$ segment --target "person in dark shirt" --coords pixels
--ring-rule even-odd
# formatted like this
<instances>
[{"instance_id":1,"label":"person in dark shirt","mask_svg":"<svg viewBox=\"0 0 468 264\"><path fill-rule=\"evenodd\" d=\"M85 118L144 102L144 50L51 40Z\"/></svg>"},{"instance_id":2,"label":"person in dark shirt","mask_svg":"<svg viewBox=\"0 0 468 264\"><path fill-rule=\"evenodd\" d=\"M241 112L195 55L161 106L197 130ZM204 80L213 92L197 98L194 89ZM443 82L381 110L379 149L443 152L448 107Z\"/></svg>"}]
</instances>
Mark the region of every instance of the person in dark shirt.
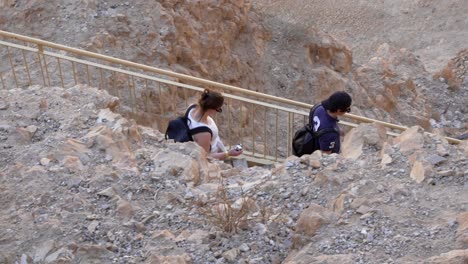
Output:
<instances>
[{"instance_id":1,"label":"person in dark shirt","mask_svg":"<svg viewBox=\"0 0 468 264\"><path fill-rule=\"evenodd\" d=\"M321 102L321 105L315 111L312 118L313 131L315 132L325 128L333 128L339 133L327 133L321 136L315 143L318 149L327 154L340 152L340 130L338 124L338 117L343 115L351 111L351 105L352 101L351 97L347 92L339 91L334 93L327 99Z\"/></svg>"}]
</instances>

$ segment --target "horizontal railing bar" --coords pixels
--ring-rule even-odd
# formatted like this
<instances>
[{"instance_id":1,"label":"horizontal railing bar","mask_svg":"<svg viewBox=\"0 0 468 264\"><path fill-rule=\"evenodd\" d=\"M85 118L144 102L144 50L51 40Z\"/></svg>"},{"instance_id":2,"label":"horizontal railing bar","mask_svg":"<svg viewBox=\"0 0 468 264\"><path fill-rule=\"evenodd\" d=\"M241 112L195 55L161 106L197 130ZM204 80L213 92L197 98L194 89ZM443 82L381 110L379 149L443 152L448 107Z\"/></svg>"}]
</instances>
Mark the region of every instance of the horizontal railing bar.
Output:
<instances>
[{"instance_id":1,"label":"horizontal railing bar","mask_svg":"<svg viewBox=\"0 0 468 264\"><path fill-rule=\"evenodd\" d=\"M283 98L260 93L237 87L190 76L141 64L120 59L100 54L82 50L54 43L3 31L0 30L0 35L37 44L67 51L81 55L85 55L90 57L104 60L110 62L120 64L137 68L182 79L198 82L203 84L221 87L228 90L235 91L246 94L283 103L289 104L300 107L309 108L309 109L313 107L313 105ZM375 122L391 128L402 130L406 130L407 127L397 125L350 114L346 114L345 116L363 122L371 123Z\"/></svg>"},{"instance_id":2,"label":"horizontal railing bar","mask_svg":"<svg viewBox=\"0 0 468 264\"><path fill-rule=\"evenodd\" d=\"M262 154L258 153L254 153L250 151L244 150L243 153L244 154L246 155L246 160L265 165L271 164L275 161L278 161L281 162L285 160L284 158L279 158L276 160L275 157L271 156L266 156ZM236 159L236 157L233 157L233 159ZM266 161L271 161L269 162L264 162Z\"/></svg>"},{"instance_id":3,"label":"horizontal railing bar","mask_svg":"<svg viewBox=\"0 0 468 264\"><path fill-rule=\"evenodd\" d=\"M240 93L291 105L311 109L313 105L271 95L261 93L234 86L207 80L166 70L137 63L116 58L75 48L21 35L0 30L0 36L11 38L52 48L67 51L72 53L106 61L111 63L115 63L155 73L208 85L215 86L231 91L239 92ZM362 122L369 123L376 123L392 129L405 130L409 128L407 127L351 114L346 113L345 117ZM27 47L21 47L18 45L1 41L3 45L15 47L37 52L39 50ZM108 66L97 64L95 66L93 62L79 62L81 63L97 67L106 69ZM461 140L448 137L444 138L450 142L457 144L461 143ZM45 51L42 53L52 56L58 57L64 55L61 55ZM176 86L194 89L177 82ZM156 80L154 81L166 82L170 82L163 79ZM137 73L128 72L127 74L137 76ZM152 79L156 77L147 76L142 78ZM202 89L195 86L192 86L197 90ZM121 70L113 67L113 71ZM70 57L68 60L78 60ZM428 131L424 133L431 135Z\"/></svg>"},{"instance_id":4,"label":"horizontal railing bar","mask_svg":"<svg viewBox=\"0 0 468 264\"><path fill-rule=\"evenodd\" d=\"M21 35L0 30L0 36L7 37L40 45L52 48L71 52L77 54L103 60L109 62L137 68L143 70L165 75L177 78L192 81L211 86L217 86L232 91L243 93L248 95L252 95L257 97L302 107L310 107L310 105L296 101L253 91L230 85L203 79L158 68L116 58L71 47L42 40Z\"/></svg>"},{"instance_id":5,"label":"horizontal railing bar","mask_svg":"<svg viewBox=\"0 0 468 264\"><path fill-rule=\"evenodd\" d=\"M147 75L130 71L117 68L97 63L75 58L60 54L47 51L44 51L43 54L53 57L76 62L82 64L111 71L113 71L137 77L167 84L190 89L196 91L203 92L204 88L187 84L180 83L178 82L160 78ZM224 97L226 97L240 101L280 110L293 113L304 115L308 115L307 112L284 107L279 106L250 99L239 96L228 94L226 93L222 93ZM39 52L38 49L33 48L19 45L15 44L11 44L7 42L0 41L0 44L4 44L10 46L20 49L24 49L33 52Z\"/></svg>"}]
</instances>

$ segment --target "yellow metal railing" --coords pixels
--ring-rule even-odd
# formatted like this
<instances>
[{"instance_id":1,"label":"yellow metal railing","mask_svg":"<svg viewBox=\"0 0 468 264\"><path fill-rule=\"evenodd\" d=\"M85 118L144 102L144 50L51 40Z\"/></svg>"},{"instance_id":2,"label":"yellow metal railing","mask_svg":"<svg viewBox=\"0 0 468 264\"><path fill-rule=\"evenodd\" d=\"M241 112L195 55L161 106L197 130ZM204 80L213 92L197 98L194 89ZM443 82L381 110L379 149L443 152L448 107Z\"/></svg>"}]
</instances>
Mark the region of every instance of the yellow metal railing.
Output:
<instances>
[{"instance_id":1,"label":"yellow metal railing","mask_svg":"<svg viewBox=\"0 0 468 264\"><path fill-rule=\"evenodd\" d=\"M35 84L50 86L70 87L79 84L84 84L106 90L113 95L119 97L122 105L118 110L123 114L145 125L149 125L164 131L168 121L184 111L189 104L195 102L204 87L213 88L222 92L226 99L226 106L221 116L216 120L225 143L230 146L240 143L244 144L245 153L250 159L267 160L279 160L291 155L291 141L295 131L307 122L309 111L312 105L203 79L91 52L4 31L0 31L0 37L6 40L0 40L0 56L7 59L0 60L0 74L1 84L4 89L11 87L25 87ZM347 119L357 122L373 122L378 123L392 130L403 131L406 127L350 114L346 114ZM341 122L341 124L353 127L358 125L351 122ZM446 138L450 143L460 143L458 139ZM394 136L399 133L389 131L388 134Z\"/></svg>"}]
</instances>

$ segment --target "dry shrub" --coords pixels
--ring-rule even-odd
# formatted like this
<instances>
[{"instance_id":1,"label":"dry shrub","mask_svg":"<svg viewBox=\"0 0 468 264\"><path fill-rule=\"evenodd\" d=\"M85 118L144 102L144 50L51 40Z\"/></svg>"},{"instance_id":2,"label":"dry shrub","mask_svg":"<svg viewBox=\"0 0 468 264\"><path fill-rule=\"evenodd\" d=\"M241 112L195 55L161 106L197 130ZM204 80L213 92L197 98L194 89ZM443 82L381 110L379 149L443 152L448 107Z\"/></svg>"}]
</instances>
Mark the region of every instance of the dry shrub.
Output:
<instances>
[{"instance_id":1,"label":"dry shrub","mask_svg":"<svg viewBox=\"0 0 468 264\"><path fill-rule=\"evenodd\" d=\"M247 222L249 213L252 211L252 203L254 203L253 198L248 196L241 188L240 198L241 202L236 204L236 200L227 192L224 182L220 181L217 191L214 195L208 198L207 201L197 200L196 204L200 213L205 217L208 222L218 227L225 232L230 233L237 233L241 225Z\"/></svg>"}]
</instances>

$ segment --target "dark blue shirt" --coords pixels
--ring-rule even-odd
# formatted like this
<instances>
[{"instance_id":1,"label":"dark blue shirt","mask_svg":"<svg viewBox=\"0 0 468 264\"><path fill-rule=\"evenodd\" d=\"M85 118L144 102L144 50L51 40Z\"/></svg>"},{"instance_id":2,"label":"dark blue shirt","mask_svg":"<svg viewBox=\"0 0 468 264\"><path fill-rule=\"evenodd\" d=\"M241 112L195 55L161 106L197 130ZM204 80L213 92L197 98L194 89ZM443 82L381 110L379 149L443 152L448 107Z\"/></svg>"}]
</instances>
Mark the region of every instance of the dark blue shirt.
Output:
<instances>
[{"instance_id":1,"label":"dark blue shirt","mask_svg":"<svg viewBox=\"0 0 468 264\"><path fill-rule=\"evenodd\" d=\"M315 143L318 148L323 151L332 151L332 153L340 153L340 135L339 131L338 120L329 115L323 106L319 106L315 111L313 117L313 131L315 132L322 129L327 128L335 128L339 133L327 133L321 136Z\"/></svg>"}]
</instances>

